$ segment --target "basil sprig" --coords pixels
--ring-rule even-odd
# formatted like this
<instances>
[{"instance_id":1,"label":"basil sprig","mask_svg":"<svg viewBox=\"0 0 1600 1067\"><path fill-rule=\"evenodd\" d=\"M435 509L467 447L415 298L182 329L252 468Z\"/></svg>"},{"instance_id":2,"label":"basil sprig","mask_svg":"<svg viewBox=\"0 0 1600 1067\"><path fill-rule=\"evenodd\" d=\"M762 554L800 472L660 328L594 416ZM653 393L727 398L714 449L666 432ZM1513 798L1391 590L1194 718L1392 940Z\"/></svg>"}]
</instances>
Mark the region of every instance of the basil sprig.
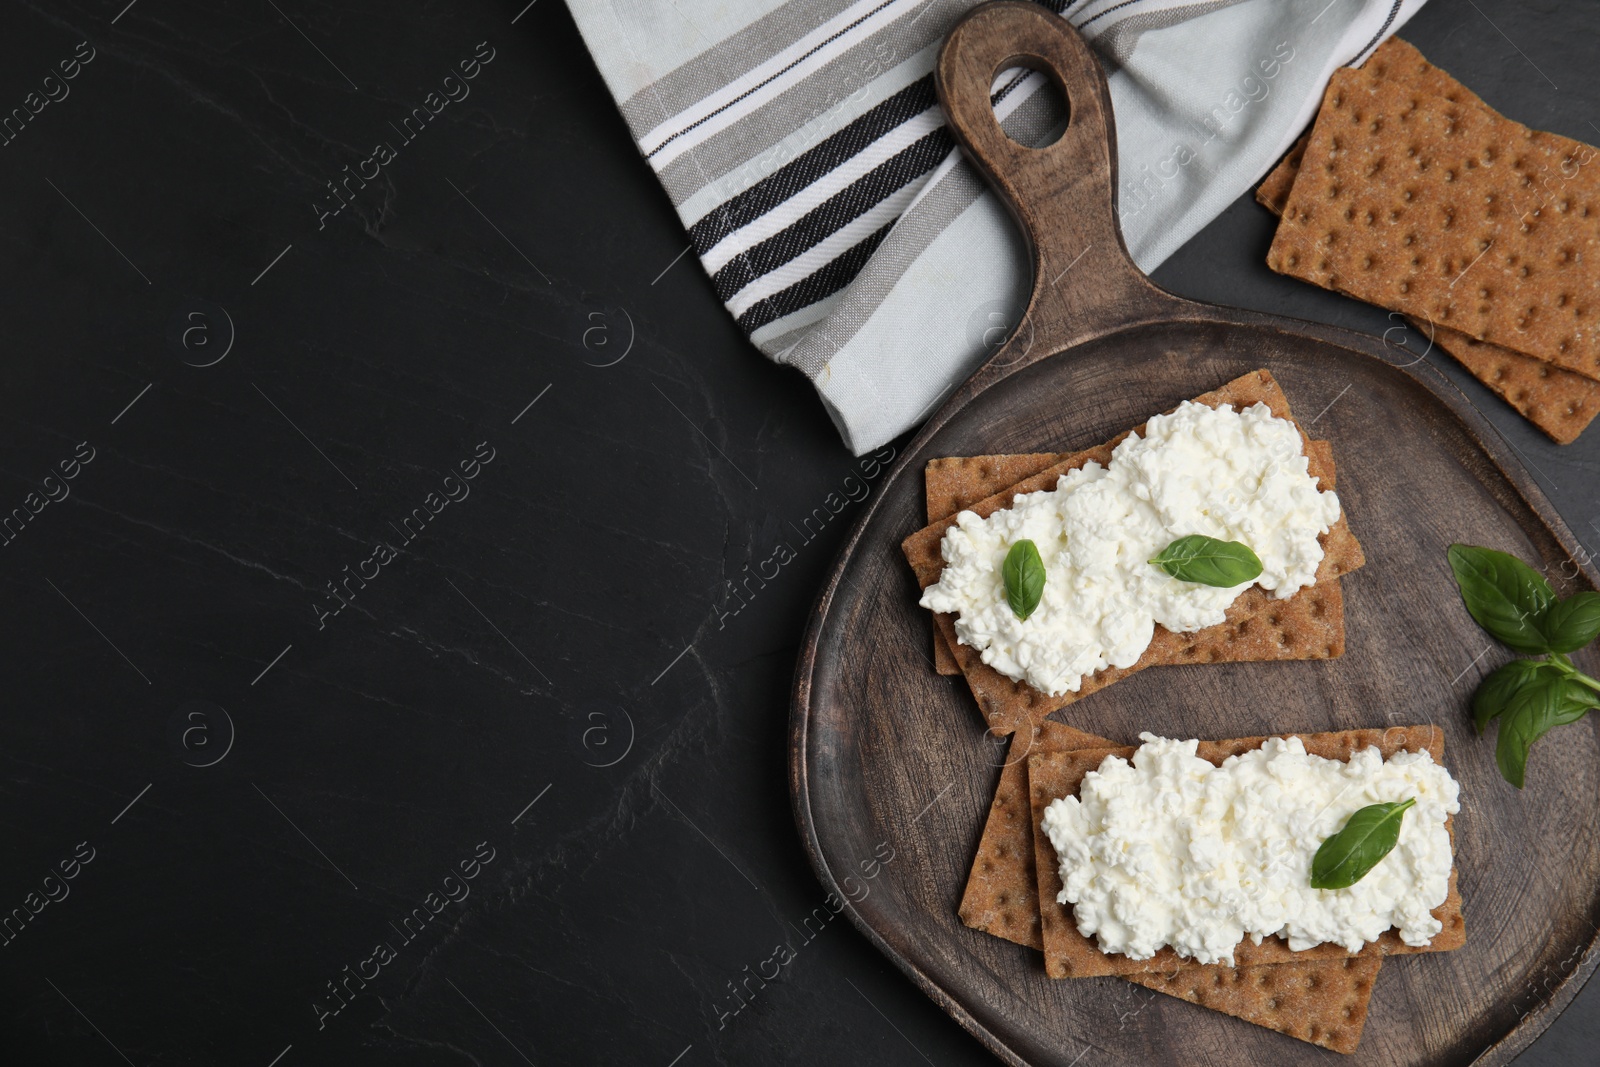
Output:
<instances>
[{"instance_id":1,"label":"basil sprig","mask_svg":"<svg viewBox=\"0 0 1600 1067\"><path fill-rule=\"evenodd\" d=\"M1326 839L1318 849L1313 859L1310 884L1315 889L1342 889L1356 884L1397 845L1404 813L1416 803L1413 797L1400 802L1381 803L1363 807L1353 814L1341 830Z\"/></svg>"},{"instance_id":2,"label":"basil sprig","mask_svg":"<svg viewBox=\"0 0 1600 1067\"><path fill-rule=\"evenodd\" d=\"M1560 599L1543 575L1512 555L1486 548L1456 544L1448 550L1448 560L1469 613L1493 637L1517 651L1546 658L1512 660L1491 673L1478 687L1472 703L1473 723L1480 734L1497 718L1496 762L1504 779L1520 789L1524 786L1527 761L1532 745L1553 727L1581 720L1588 711L1600 706L1600 682L1577 670L1566 654L1582 648L1600 636L1600 594L1585 591Z\"/></svg>"},{"instance_id":3,"label":"basil sprig","mask_svg":"<svg viewBox=\"0 0 1600 1067\"><path fill-rule=\"evenodd\" d=\"M1022 539L1013 544L1002 565L1002 576L1009 606L1018 620L1025 621L1034 611L1040 602L1045 584L1046 572L1036 545L1031 539Z\"/></svg>"},{"instance_id":4,"label":"basil sprig","mask_svg":"<svg viewBox=\"0 0 1600 1067\"><path fill-rule=\"evenodd\" d=\"M1157 566L1176 579L1214 587L1229 588L1254 580L1262 573L1262 563L1253 551L1243 543L1234 541L1226 542L1194 533L1175 540L1148 562Z\"/></svg>"}]
</instances>

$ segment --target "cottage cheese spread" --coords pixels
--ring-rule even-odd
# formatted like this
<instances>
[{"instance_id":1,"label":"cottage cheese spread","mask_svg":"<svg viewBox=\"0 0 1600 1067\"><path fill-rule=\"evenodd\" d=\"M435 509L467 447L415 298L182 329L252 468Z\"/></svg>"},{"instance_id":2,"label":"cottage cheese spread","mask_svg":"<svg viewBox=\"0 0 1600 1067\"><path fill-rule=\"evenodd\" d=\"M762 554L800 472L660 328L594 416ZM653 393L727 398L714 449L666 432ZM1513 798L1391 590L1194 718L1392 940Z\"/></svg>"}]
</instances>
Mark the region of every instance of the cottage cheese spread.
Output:
<instances>
[{"instance_id":1,"label":"cottage cheese spread","mask_svg":"<svg viewBox=\"0 0 1600 1067\"><path fill-rule=\"evenodd\" d=\"M1318 539L1339 517L1337 494L1316 489L1297 428L1260 403L1237 413L1229 404L1216 408L1189 401L1172 413L1150 419L1144 436L1131 435L1116 447L1108 466L1090 463L1061 477L1055 489L1017 496L1012 505L985 518L963 511L940 542L945 565L939 581L924 591L921 606L955 615L958 640L980 651L983 661L1014 681L1023 681L1052 696L1080 690L1083 677L1110 666L1131 667L1148 647L1156 623L1176 632L1190 632L1223 622L1227 608L1250 583L1224 589L1179 581L1147 561L1177 538L1195 533L1248 545L1264 564L1256 582L1282 599L1313 583L1323 552ZM1020 539L1034 540L1048 576L1040 605L1026 621L1018 620L1007 603L1001 569L1009 548Z\"/></svg>"},{"instance_id":2,"label":"cottage cheese spread","mask_svg":"<svg viewBox=\"0 0 1600 1067\"><path fill-rule=\"evenodd\" d=\"M1077 928L1105 951L1145 960L1165 945L1200 963L1233 963L1234 948L1247 934L1255 941L1279 933L1294 951L1331 941L1353 952L1393 926L1409 946L1425 945L1442 927L1429 912L1445 901L1452 858L1445 817L1459 810L1457 782L1426 753L1400 752L1385 762L1375 747L1355 753L1348 763L1307 754L1299 738L1269 739L1261 749L1229 758L1219 767L1196 756L1197 742L1168 740L1146 733L1131 762L1111 756L1082 780L1079 797L1056 798L1046 809L1042 826L1060 858L1061 903L1073 903ZM1311 889L1310 868L1317 849L1361 807L1415 797L1416 805L1405 813L1397 846L1354 886L1338 890Z\"/></svg>"}]
</instances>

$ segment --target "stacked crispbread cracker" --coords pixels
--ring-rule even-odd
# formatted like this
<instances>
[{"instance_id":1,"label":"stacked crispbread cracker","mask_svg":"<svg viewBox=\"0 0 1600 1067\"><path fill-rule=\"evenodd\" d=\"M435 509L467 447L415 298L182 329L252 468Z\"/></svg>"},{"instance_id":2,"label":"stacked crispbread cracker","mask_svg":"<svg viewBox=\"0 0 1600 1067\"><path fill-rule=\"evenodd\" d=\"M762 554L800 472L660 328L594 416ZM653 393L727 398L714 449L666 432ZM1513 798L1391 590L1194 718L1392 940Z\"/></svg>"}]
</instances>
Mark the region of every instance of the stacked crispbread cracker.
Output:
<instances>
[{"instance_id":1,"label":"stacked crispbread cracker","mask_svg":"<svg viewBox=\"0 0 1600 1067\"><path fill-rule=\"evenodd\" d=\"M1042 805L1071 791L1109 753L1127 754L1101 738L1044 717L1142 667L1166 664L1331 657L1343 653L1343 601L1338 579L1365 561L1343 517L1322 539L1325 557L1315 585L1282 602L1257 589L1238 598L1223 625L1181 636L1158 627L1150 649L1131 670L1108 669L1086 679L1080 693L1055 699L1007 679L983 664L979 654L955 641L952 618L935 617L935 658L943 673L963 673L992 732L1010 735L1009 750L958 911L966 925L1046 952L1047 973L1058 978L1114 974L1153 990L1340 1052L1352 1052L1360 1039L1374 982L1387 951L1415 951L1390 934L1356 955L1332 945L1292 954L1280 940L1239 947L1237 967L1194 964L1164 953L1147 962L1102 954L1077 931L1066 908L1055 901L1060 885L1055 854L1041 832ZM1099 447L1072 453L1044 453L937 459L926 467L926 502L929 526L906 539L902 547L923 589L936 580L943 565L938 544L957 512L968 509L985 516L1010 505L1018 494L1053 488L1063 474L1092 460L1105 464L1126 433ZM1429 748L1437 759L1440 734L1431 728L1304 736L1309 751L1344 759L1357 748L1377 743L1387 757L1402 748ZM1287 399L1269 373L1257 370L1195 400L1212 405L1266 403L1276 416L1293 420ZM1310 440L1301 432L1310 471L1324 489L1334 488L1334 462L1328 442ZM1452 875L1450 898L1438 913L1446 924L1431 949L1455 948L1462 936L1460 902ZM1260 745L1263 737L1203 745L1203 753L1218 758ZM1077 952L1084 944L1098 963Z\"/></svg>"},{"instance_id":2,"label":"stacked crispbread cracker","mask_svg":"<svg viewBox=\"0 0 1600 1067\"><path fill-rule=\"evenodd\" d=\"M1041 913L1054 941L1063 940L1055 927L1063 922L1079 939L1066 908L1055 901L1060 888L1054 853L1046 839L1035 837L1042 810L1036 813L1030 782L1030 762L1078 752L1093 752L1095 766L1112 749L1104 739L1048 720L1026 734L1014 733L958 912L968 926L1029 947L1046 950ZM1165 961L1131 962L1143 970L1125 970L1119 976L1144 986L1338 1052L1351 1053L1358 1045L1383 952L1377 951L1356 955L1304 953L1286 960L1234 967Z\"/></svg>"},{"instance_id":3,"label":"stacked crispbread cracker","mask_svg":"<svg viewBox=\"0 0 1600 1067\"><path fill-rule=\"evenodd\" d=\"M1051 697L1023 683L1013 682L983 662L977 651L956 641L953 618L935 614L935 625L972 691L986 726L1001 735L1032 727L1053 712L1148 666L1212 662L1331 658L1341 655L1344 647L1342 594L1337 579L1364 564L1361 548L1342 517L1321 539L1325 554L1314 585L1283 601L1255 586L1236 598L1223 623L1194 633L1178 634L1157 626L1149 648L1131 668L1108 668L1085 678L1078 692ZM975 484L988 488L997 479L1050 456L1026 456L947 461L935 477L939 504L971 498ZM1009 506L1016 495L1054 488L1060 476L1093 460L1105 465L1126 432L1103 445L1075 453L988 496L962 505L982 517ZM1293 421L1287 398L1269 373L1261 369L1194 399L1212 407L1231 402L1238 410L1261 402L1276 416ZM944 565L939 543L955 517L947 515L906 538L901 546L923 589L936 582ZM1313 447L1302 431L1312 475L1328 488L1334 483L1331 456L1326 449ZM951 464L960 472L950 478Z\"/></svg>"},{"instance_id":4,"label":"stacked crispbread cracker","mask_svg":"<svg viewBox=\"0 0 1600 1067\"><path fill-rule=\"evenodd\" d=\"M1283 218L1267 258L1272 269L1405 314L1425 337L1436 342L1557 443L1571 443L1600 411L1600 161L1594 148L1567 138L1530 129L1502 116L1403 41L1392 37L1358 70L1340 70L1331 79L1314 127L1258 188L1257 199Z\"/></svg>"}]
</instances>

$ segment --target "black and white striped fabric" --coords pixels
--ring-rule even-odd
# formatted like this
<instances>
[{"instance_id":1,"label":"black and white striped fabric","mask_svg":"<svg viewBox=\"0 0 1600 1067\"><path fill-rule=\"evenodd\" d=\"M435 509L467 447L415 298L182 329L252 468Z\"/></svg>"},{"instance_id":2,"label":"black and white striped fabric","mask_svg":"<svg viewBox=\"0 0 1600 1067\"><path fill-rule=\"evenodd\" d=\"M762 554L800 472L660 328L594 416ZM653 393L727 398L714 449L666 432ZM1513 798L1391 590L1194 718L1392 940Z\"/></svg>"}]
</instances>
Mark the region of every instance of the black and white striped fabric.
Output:
<instances>
[{"instance_id":1,"label":"black and white striped fabric","mask_svg":"<svg viewBox=\"0 0 1600 1067\"><path fill-rule=\"evenodd\" d=\"M1014 324L1030 281L1019 238L997 203L956 151L936 102L931 72L938 45L972 0L567 0L582 33L641 150L672 198L718 295L761 352L810 376L849 446L858 453L877 447L920 421ZM1424 0L1058 0L1048 4L1092 41L1109 70L1119 149L1119 213L1129 249L1143 269L1151 270L1243 193L1277 160L1314 113L1329 74L1338 66L1360 62L1418 8ZM1018 70L1001 75L992 90L996 113L1012 136L1025 141L1047 137L1060 119L1039 75Z\"/></svg>"}]
</instances>

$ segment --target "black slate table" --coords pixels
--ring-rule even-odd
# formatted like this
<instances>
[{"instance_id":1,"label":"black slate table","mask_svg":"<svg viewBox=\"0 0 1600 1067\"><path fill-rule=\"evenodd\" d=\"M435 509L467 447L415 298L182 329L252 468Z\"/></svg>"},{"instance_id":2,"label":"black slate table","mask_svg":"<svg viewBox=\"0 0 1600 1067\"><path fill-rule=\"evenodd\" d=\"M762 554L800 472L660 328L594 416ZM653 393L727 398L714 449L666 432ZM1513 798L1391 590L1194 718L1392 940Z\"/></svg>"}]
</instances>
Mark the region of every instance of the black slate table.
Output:
<instances>
[{"instance_id":1,"label":"black slate table","mask_svg":"<svg viewBox=\"0 0 1600 1067\"><path fill-rule=\"evenodd\" d=\"M77 75L0 147L0 330L6 355L0 401L1 528L0 915L26 911L0 934L0 1061L33 1064L642 1064L783 1063L985 1064L993 1060L842 922L805 922L824 902L794 833L784 775L787 701L798 636L823 571L858 504L805 543L757 595L731 599L728 585L863 465L844 451L806 380L757 356L718 304L559 2L367 5L83 1L8 4L0 15L0 114L18 105L65 61ZM1594 142L1600 18L1582 5L1433 0L1404 35L1512 117ZM1176 292L1382 332L1384 313L1273 275L1262 264L1273 220L1243 198L1155 275ZM1600 549L1600 429L1565 450L1550 445L1449 361L1432 354L1519 450L1581 540ZM476 58L473 88L344 196L329 192L446 73ZM1520 1063L1555 1066L1591 1057L1600 1033L1600 991L1590 988Z\"/></svg>"}]
</instances>

